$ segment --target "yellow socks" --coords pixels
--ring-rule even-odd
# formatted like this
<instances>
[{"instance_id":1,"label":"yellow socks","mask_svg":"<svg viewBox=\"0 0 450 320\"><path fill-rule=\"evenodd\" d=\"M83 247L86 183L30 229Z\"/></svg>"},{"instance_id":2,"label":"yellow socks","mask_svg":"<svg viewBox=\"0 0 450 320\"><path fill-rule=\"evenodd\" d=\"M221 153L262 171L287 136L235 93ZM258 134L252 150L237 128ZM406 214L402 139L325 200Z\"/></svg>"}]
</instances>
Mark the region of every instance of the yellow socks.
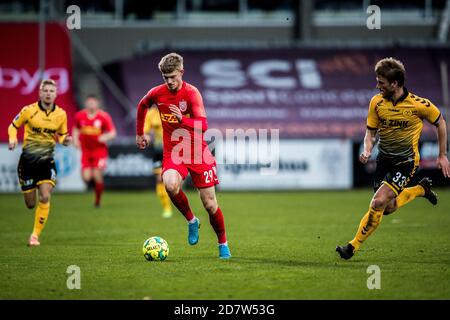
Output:
<instances>
[{"instance_id":1,"label":"yellow socks","mask_svg":"<svg viewBox=\"0 0 450 320\"><path fill-rule=\"evenodd\" d=\"M417 197L424 196L425 192L423 187L419 185L417 185L409 188L405 188L399 195L396 199L397 207L399 208L403 206L413 200Z\"/></svg>"},{"instance_id":2,"label":"yellow socks","mask_svg":"<svg viewBox=\"0 0 450 320\"><path fill-rule=\"evenodd\" d=\"M159 198L164 211L167 212L171 211L171 206L170 202L171 202L170 198L166 190L165 189L164 184L161 182L156 184L156 194L157 194Z\"/></svg>"},{"instance_id":3,"label":"yellow socks","mask_svg":"<svg viewBox=\"0 0 450 320\"><path fill-rule=\"evenodd\" d=\"M384 209L381 210L370 207L369 210L362 219L360 223L359 227L354 239L350 243L355 249L357 251L361 245L376 229L382 220Z\"/></svg>"},{"instance_id":4,"label":"yellow socks","mask_svg":"<svg viewBox=\"0 0 450 320\"><path fill-rule=\"evenodd\" d=\"M39 237L45 225L48 218L50 206L49 202L45 203L39 202L35 212L35 219L33 232L32 234L38 237Z\"/></svg>"}]
</instances>

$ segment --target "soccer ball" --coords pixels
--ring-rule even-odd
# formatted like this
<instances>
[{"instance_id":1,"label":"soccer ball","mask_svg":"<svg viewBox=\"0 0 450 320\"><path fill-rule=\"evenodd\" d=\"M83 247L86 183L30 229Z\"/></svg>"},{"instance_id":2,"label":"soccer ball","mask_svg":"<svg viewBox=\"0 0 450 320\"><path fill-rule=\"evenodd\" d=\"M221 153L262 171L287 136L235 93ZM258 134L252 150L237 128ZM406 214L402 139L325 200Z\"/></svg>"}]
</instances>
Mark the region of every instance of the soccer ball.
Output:
<instances>
[{"instance_id":1,"label":"soccer ball","mask_svg":"<svg viewBox=\"0 0 450 320\"><path fill-rule=\"evenodd\" d=\"M143 254L145 258L149 261L162 261L166 259L169 253L169 247L166 241L160 237L156 236L148 238L144 243L143 246Z\"/></svg>"}]
</instances>

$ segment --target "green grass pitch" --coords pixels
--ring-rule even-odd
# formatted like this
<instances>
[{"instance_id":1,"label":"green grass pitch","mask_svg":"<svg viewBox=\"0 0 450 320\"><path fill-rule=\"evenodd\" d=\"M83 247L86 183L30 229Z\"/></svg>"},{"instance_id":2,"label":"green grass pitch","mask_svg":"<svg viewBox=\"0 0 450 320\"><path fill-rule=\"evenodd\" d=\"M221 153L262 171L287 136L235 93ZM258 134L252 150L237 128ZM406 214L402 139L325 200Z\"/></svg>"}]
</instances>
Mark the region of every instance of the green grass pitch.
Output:
<instances>
[{"instance_id":1,"label":"green grass pitch","mask_svg":"<svg viewBox=\"0 0 450 320\"><path fill-rule=\"evenodd\" d=\"M219 261L215 235L196 192L188 193L192 208L202 222L199 244L191 247L187 242L187 224L178 212L170 219L161 218L159 201L153 192L107 192L104 196L103 208L93 209L93 194L53 194L50 218L41 237L41 247L28 248L26 244L34 219L34 211L26 209L20 194L0 195L0 299L276 299L450 299L450 189L439 189L440 202L434 207L421 197L392 215L384 218L379 228L364 245L361 251L349 261L341 261L334 249L336 245L344 243L353 237L362 216L366 211L371 197L370 189L352 191L218 193L218 201L224 213L229 243L233 257L230 261ZM160 236L169 243L171 253L165 262L147 262L142 255L142 245L145 239L155 235ZM66 273L69 265L77 265L81 271L81 289L68 290L66 282L70 274ZM367 286L369 265L378 265L381 272L381 289L368 290Z\"/></svg>"}]
</instances>

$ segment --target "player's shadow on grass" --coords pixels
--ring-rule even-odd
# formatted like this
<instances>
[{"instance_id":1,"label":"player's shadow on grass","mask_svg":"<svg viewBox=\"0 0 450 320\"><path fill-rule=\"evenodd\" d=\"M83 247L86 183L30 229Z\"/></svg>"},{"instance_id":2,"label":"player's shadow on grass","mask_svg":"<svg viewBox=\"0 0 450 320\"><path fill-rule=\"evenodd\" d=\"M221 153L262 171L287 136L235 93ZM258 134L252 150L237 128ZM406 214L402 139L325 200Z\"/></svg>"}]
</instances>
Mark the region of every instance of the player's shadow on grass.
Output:
<instances>
[{"instance_id":1,"label":"player's shadow on grass","mask_svg":"<svg viewBox=\"0 0 450 320\"><path fill-rule=\"evenodd\" d=\"M352 268L359 267L360 264L367 264L367 262L358 260L350 261L341 261L335 260L325 261L301 260L301 258L297 259L292 259L286 260L269 258L249 257L234 257L228 261L231 263L239 263L261 265L267 264L272 265L287 267L302 267L325 268L335 267L340 268Z\"/></svg>"}]
</instances>

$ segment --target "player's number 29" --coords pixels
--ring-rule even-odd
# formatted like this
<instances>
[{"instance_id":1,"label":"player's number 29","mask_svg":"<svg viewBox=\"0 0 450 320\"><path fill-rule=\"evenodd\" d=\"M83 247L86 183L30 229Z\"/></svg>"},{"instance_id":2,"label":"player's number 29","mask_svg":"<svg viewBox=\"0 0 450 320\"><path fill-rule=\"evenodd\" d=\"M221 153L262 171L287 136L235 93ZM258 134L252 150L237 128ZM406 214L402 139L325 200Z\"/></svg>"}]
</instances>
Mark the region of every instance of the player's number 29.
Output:
<instances>
[{"instance_id":1,"label":"player's number 29","mask_svg":"<svg viewBox=\"0 0 450 320\"><path fill-rule=\"evenodd\" d=\"M213 171L211 170L207 171L204 171L205 181L205 183L209 183L213 181Z\"/></svg>"}]
</instances>

